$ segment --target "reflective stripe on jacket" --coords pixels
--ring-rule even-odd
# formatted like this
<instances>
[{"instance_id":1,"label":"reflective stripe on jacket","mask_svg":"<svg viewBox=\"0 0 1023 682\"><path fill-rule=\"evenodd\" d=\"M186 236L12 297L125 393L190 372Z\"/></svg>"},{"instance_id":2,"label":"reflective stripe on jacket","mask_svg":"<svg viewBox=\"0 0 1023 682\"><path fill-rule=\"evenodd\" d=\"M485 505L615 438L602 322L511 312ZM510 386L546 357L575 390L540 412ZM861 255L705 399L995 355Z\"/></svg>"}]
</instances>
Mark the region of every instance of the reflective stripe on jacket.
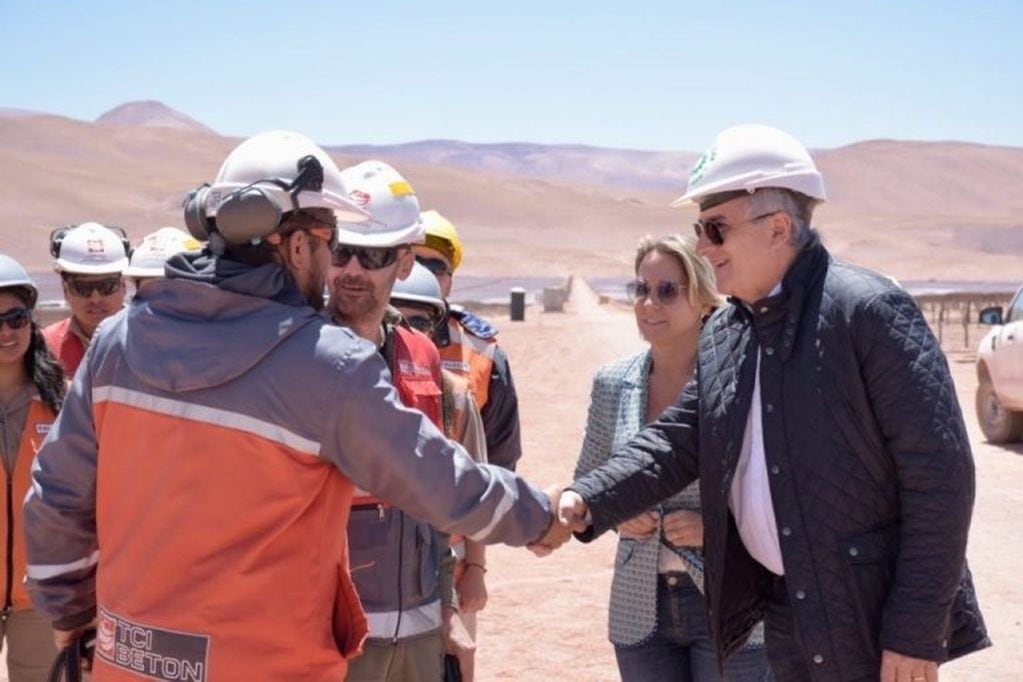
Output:
<instances>
[{"instance_id":1,"label":"reflective stripe on jacket","mask_svg":"<svg viewBox=\"0 0 1023 682\"><path fill-rule=\"evenodd\" d=\"M445 369L467 378L479 409L483 409L488 399L491 374L497 342L494 338L485 339L474 335L464 328L453 315L448 321L448 333L449 343L440 349L442 365Z\"/></svg>"},{"instance_id":2,"label":"reflective stripe on jacket","mask_svg":"<svg viewBox=\"0 0 1023 682\"><path fill-rule=\"evenodd\" d=\"M82 625L98 615L100 632L94 680L190 677L194 679L339 680L346 676L345 656L357 650L366 623L348 574L347 515L355 482L443 530L466 532L482 540L522 545L538 539L550 523L550 507L543 493L505 471L475 464L420 413L400 405L385 364L374 347L344 329L329 325L308 306L289 274L277 265L250 266L201 252L174 256L166 267L172 276L149 283L130 305L100 326L32 471L33 487L24 504L28 589L36 608L64 630Z\"/></svg>"},{"instance_id":3,"label":"reflective stripe on jacket","mask_svg":"<svg viewBox=\"0 0 1023 682\"><path fill-rule=\"evenodd\" d=\"M86 345L78 334L71 330L72 316L46 327L42 330L43 336L50 351L59 361L64 370L65 375L69 379L73 377L84 356Z\"/></svg>"},{"instance_id":4,"label":"reflective stripe on jacket","mask_svg":"<svg viewBox=\"0 0 1023 682\"><path fill-rule=\"evenodd\" d=\"M338 470L316 457L320 445L209 396L210 405L200 405L134 388L111 385L93 387L93 411L100 452L97 475L96 523L104 550L96 586L100 626L107 636L97 640L95 679L118 679L129 670L162 679L170 669L205 671L205 679L324 679L344 677L345 659L359 649L367 631L364 616L350 578L344 532L353 487ZM254 651L293 651L286 659L262 659ZM309 538L317 538L319 552L307 552ZM196 495L199 489L225 492L212 497ZM323 622L333 623L329 630L309 626Z\"/></svg>"},{"instance_id":5,"label":"reflective stripe on jacket","mask_svg":"<svg viewBox=\"0 0 1023 682\"><path fill-rule=\"evenodd\" d=\"M26 567L22 504L30 487L32 462L54 420L55 416L50 408L38 398L33 398L30 403L12 468L6 471L6 501L2 511L3 517L3 526L6 530L5 556L6 560L4 564L5 584L4 605L16 610L31 609L32 605L23 582Z\"/></svg>"},{"instance_id":6,"label":"reflective stripe on jacket","mask_svg":"<svg viewBox=\"0 0 1023 682\"><path fill-rule=\"evenodd\" d=\"M353 579L367 616L370 638L399 640L436 630L441 626L439 573L441 544L433 527L360 490L354 500L348 529ZM388 339L384 347L393 382L403 404L425 413L436 426L442 427L441 371L439 355L431 340L419 332L398 326L388 328Z\"/></svg>"}]
</instances>

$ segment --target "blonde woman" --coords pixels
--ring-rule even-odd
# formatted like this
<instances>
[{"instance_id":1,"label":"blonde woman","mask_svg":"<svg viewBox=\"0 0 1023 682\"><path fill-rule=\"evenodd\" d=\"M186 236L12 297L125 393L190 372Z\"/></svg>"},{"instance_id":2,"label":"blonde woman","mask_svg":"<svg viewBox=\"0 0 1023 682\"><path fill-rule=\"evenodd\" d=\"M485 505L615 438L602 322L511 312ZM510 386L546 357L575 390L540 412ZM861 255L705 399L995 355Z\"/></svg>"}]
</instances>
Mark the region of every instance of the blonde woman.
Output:
<instances>
[{"instance_id":1,"label":"blonde woman","mask_svg":"<svg viewBox=\"0 0 1023 682\"><path fill-rule=\"evenodd\" d=\"M709 680L746 681L772 680L763 646L762 626L758 626L747 645L729 658L723 676L719 673L715 650L710 636L703 599L702 522L697 481L677 495L618 527L619 539L610 602L609 633L623 681L669 680L704 682ZM635 278L627 287L639 332L650 347L640 354L604 365L594 377L586 434L576 470L576 478L605 462L613 451L674 402L694 372L701 322L722 300L715 288L710 265L695 252L695 244L676 235L656 240L647 237L640 241L635 258Z\"/></svg>"}]
</instances>

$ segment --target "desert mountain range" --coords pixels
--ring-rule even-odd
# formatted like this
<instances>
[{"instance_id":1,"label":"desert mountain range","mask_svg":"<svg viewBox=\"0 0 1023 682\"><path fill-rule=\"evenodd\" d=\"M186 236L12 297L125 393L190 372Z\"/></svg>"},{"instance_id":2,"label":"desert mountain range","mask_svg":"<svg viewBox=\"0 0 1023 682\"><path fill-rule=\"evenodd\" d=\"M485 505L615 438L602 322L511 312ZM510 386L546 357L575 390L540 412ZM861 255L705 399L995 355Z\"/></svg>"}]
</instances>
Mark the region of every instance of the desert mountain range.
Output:
<instances>
[{"instance_id":1,"label":"desert mountain range","mask_svg":"<svg viewBox=\"0 0 1023 682\"><path fill-rule=\"evenodd\" d=\"M342 167L373 156L395 164L414 185L424 208L436 208L454 221L467 244L466 274L512 276L625 276L630 273L632 249L640 236L680 230L688 234L695 209L670 209L668 203L682 191L688 169L698 152L618 150L579 145L483 144L438 140L396 145L335 145L320 139ZM917 142L875 140L813 153L826 179L830 201L819 210L815 222L837 256L882 270L901 279L1023 280L1023 149L954 142ZM222 160L239 138L221 136L199 122L158 102L136 102L117 107L91 123L22 109L0 108L0 215L10 240L5 250L34 270L48 269L47 235L55 226L95 219L124 226L135 241L158 226L181 223L179 203L187 190L214 177Z\"/></svg>"}]
</instances>

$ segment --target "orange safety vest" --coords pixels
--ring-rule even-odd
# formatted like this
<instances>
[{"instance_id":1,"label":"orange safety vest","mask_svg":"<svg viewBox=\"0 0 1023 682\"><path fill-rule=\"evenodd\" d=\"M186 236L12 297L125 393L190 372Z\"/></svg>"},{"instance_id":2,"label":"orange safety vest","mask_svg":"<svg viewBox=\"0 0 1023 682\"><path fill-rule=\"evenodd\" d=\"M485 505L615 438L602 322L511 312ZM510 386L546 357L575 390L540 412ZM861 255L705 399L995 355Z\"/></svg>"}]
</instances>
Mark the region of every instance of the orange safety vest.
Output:
<instances>
[{"instance_id":1,"label":"orange safety vest","mask_svg":"<svg viewBox=\"0 0 1023 682\"><path fill-rule=\"evenodd\" d=\"M443 368L467 378L478 408L482 410L488 400L489 386L497 343L494 338L484 339L474 335L464 328L460 322L452 316L448 321L449 344L439 350Z\"/></svg>"},{"instance_id":2,"label":"orange safety vest","mask_svg":"<svg viewBox=\"0 0 1023 682\"><path fill-rule=\"evenodd\" d=\"M69 379L73 377L84 356L86 347L81 338L70 329L72 318L68 317L43 329L42 333L50 351L59 361L64 370L65 376Z\"/></svg>"},{"instance_id":3,"label":"orange safety vest","mask_svg":"<svg viewBox=\"0 0 1023 682\"><path fill-rule=\"evenodd\" d=\"M6 470L6 503L3 510L6 532L6 549L8 560L5 564L5 608L8 604L13 610L32 609L32 604L24 585L24 578L26 570L26 552L23 528L22 505L31 484L31 468L36 454L40 448L55 418L51 409L36 397L31 401L21 435L19 447L11 470ZM12 567L9 574L6 566Z\"/></svg>"},{"instance_id":4,"label":"orange safety vest","mask_svg":"<svg viewBox=\"0 0 1023 682\"><path fill-rule=\"evenodd\" d=\"M396 325L393 329L392 358L387 358L393 381L403 405L421 411L439 428L443 429L443 412L441 365L437 349L429 337L417 331ZM356 505L379 504L384 506L388 503L358 488L352 503Z\"/></svg>"},{"instance_id":5,"label":"orange safety vest","mask_svg":"<svg viewBox=\"0 0 1023 682\"><path fill-rule=\"evenodd\" d=\"M93 673L94 680L137 680L146 678L183 680L343 680L348 659L360 651L367 632L366 619L350 576L346 533L353 485L335 466L269 423L256 432L235 428L218 415L183 417L195 405L130 391L113 400L116 389L104 389L94 396L94 420L99 451L96 485L96 523L101 557L96 575L98 632ZM204 489L224 490L223 496L195 496L195 487L201 481Z\"/></svg>"}]
</instances>

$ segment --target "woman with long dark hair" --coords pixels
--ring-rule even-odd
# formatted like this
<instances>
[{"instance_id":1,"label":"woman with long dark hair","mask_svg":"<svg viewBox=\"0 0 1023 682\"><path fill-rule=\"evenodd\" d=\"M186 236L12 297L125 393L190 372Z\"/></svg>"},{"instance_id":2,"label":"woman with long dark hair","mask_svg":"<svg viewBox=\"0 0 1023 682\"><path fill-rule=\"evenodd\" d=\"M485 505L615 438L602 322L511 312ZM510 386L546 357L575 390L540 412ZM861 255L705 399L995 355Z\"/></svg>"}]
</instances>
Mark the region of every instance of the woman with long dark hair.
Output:
<instances>
[{"instance_id":1,"label":"woman with long dark hair","mask_svg":"<svg viewBox=\"0 0 1023 682\"><path fill-rule=\"evenodd\" d=\"M45 679L56 652L50 620L34 610L23 585L25 570L25 552L21 515L22 503L30 486L32 461L63 402L65 387L63 371L47 347L33 313L38 294L37 289L22 266L12 258L0 253L0 453L3 459L6 487L6 499L2 507L5 561L3 565L3 609L0 613L0 632L11 682L27 682Z\"/></svg>"}]
</instances>

